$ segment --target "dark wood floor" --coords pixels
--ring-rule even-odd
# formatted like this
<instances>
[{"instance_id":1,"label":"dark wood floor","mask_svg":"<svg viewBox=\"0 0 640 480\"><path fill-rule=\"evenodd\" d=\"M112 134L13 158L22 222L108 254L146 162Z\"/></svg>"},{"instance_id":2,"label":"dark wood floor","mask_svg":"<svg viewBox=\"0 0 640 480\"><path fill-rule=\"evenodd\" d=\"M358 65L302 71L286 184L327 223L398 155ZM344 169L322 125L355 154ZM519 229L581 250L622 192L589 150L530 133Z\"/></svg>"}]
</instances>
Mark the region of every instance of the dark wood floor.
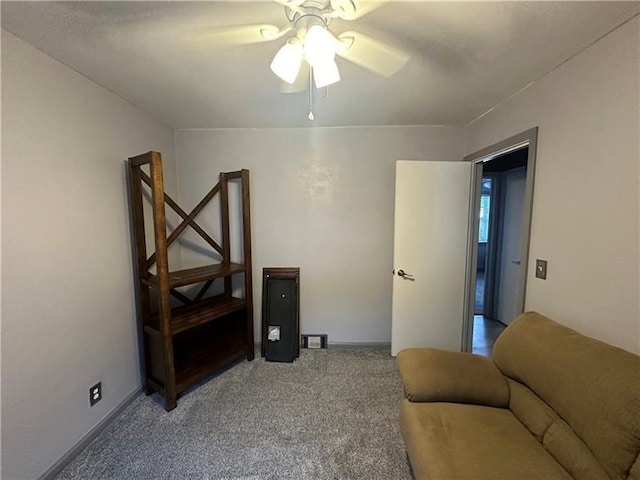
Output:
<instances>
[{"instance_id":1,"label":"dark wood floor","mask_svg":"<svg viewBox=\"0 0 640 480\"><path fill-rule=\"evenodd\" d=\"M474 321L473 336L472 353L485 356L490 356L492 352L495 341L506 327L505 325L498 321L489 319L481 315L474 315Z\"/></svg>"}]
</instances>

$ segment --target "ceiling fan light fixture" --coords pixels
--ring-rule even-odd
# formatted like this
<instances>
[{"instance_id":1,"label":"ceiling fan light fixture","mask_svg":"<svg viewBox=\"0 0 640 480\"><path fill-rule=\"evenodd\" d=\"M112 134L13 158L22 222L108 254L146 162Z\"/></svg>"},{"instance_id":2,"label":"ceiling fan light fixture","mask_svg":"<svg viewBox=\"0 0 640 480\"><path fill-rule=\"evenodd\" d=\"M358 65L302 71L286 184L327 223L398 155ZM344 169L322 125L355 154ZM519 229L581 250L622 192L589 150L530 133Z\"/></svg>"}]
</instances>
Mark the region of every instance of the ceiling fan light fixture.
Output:
<instances>
[{"instance_id":1,"label":"ceiling fan light fixture","mask_svg":"<svg viewBox=\"0 0 640 480\"><path fill-rule=\"evenodd\" d=\"M294 83L299 73L303 55L303 46L297 38L293 38L288 40L285 44L276 54L270 66L271 70L280 78L284 81L290 84Z\"/></svg>"},{"instance_id":2,"label":"ceiling fan light fixture","mask_svg":"<svg viewBox=\"0 0 640 480\"><path fill-rule=\"evenodd\" d=\"M321 63L314 67L313 68L313 75L316 87L318 88L322 88L340 81L340 74L336 63L334 59L329 60Z\"/></svg>"},{"instance_id":3,"label":"ceiling fan light fixture","mask_svg":"<svg viewBox=\"0 0 640 480\"><path fill-rule=\"evenodd\" d=\"M337 47L337 41L333 35L323 26L319 24L315 24L310 27L306 33L304 41L304 54L310 64L315 68L316 66L333 60L335 56Z\"/></svg>"}]
</instances>

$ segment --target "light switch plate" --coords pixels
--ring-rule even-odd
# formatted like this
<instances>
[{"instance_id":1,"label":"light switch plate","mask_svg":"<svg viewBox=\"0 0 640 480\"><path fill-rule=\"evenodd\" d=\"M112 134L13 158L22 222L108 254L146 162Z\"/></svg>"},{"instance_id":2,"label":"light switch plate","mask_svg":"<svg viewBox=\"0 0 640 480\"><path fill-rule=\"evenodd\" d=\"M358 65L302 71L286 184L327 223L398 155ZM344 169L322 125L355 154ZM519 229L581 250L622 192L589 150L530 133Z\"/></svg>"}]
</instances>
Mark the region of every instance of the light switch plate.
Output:
<instances>
[{"instance_id":1,"label":"light switch plate","mask_svg":"<svg viewBox=\"0 0 640 480\"><path fill-rule=\"evenodd\" d=\"M536 278L545 279L547 278L547 262L546 260L536 259L536 270L535 274Z\"/></svg>"}]
</instances>

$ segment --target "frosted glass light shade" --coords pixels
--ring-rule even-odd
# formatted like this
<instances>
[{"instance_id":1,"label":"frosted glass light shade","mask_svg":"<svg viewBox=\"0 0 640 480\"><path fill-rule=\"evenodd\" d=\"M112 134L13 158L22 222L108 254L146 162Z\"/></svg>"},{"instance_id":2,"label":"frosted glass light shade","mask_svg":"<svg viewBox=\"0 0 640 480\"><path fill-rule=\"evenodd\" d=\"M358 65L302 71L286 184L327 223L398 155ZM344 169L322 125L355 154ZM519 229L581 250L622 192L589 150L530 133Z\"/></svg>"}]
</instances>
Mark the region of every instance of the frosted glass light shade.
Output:
<instances>
[{"instance_id":1,"label":"frosted glass light shade","mask_svg":"<svg viewBox=\"0 0 640 480\"><path fill-rule=\"evenodd\" d=\"M320 25L314 25L309 28L306 34L304 41L304 53L307 60L314 68L318 65L334 59L337 46L337 41L329 31Z\"/></svg>"},{"instance_id":2,"label":"frosted glass light shade","mask_svg":"<svg viewBox=\"0 0 640 480\"><path fill-rule=\"evenodd\" d=\"M329 60L319 64L313 68L313 73L315 84L317 88L321 88L332 84L340 81L340 76L338 68L336 63L334 59Z\"/></svg>"},{"instance_id":3,"label":"frosted glass light shade","mask_svg":"<svg viewBox=\"0 0 640 480\"><path fill-rule=\"evenodd\" d=\"M303 54L303 45L298 41L292 41L290 40L277 52L270 66L271 70L280 78L284 81L290 84L294 83L298 75L301 65Z\"/></svg>"}]
</instances>

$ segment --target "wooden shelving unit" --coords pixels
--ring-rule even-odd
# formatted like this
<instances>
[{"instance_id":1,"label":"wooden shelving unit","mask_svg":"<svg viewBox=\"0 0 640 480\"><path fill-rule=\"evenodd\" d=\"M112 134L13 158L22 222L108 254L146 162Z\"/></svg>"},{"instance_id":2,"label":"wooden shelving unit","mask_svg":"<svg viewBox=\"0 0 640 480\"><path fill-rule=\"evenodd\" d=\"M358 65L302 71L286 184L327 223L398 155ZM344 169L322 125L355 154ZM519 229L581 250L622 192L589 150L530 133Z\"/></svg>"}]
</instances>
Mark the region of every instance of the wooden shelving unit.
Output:
<instances>
[{"instance_id":1,"label":"wooden shelving unit","mask_svg":"<svg viewBox=\"0 0 640 480\"><path fill-rule=\"evenodd\" d=\"M144 352L145 392L150 393L155 391L164 396L166 411L176 408L178 395L191 386L232 363L242 359L254 360L251 249L249 170L220 173L219 181L190 213L186 213L164 192L161 153L150 152L128 159L130 208L134 245L134 261L139 324ZM168 248L187 228L191 227L205 240L220 259L220 263L174 271L169 270ZM229 181L239 181L242 193L242 217L243 263L231 263L229 203ZM195 218L213 198L220 194L221 242L217 242L196 223ZM150 193L155 252L148 257L145 235L146 229L144 214L144 184ZM183 220L171 233L167 235L165 203ZM244 274L244 298L232 297L232 276ZM198 284L202 285L191 299L177 288ZM211 297L210 290L217 278L223 280L223 293ZM148 166L149 174L143 170Z\"/></svg>"}]
</instances>

